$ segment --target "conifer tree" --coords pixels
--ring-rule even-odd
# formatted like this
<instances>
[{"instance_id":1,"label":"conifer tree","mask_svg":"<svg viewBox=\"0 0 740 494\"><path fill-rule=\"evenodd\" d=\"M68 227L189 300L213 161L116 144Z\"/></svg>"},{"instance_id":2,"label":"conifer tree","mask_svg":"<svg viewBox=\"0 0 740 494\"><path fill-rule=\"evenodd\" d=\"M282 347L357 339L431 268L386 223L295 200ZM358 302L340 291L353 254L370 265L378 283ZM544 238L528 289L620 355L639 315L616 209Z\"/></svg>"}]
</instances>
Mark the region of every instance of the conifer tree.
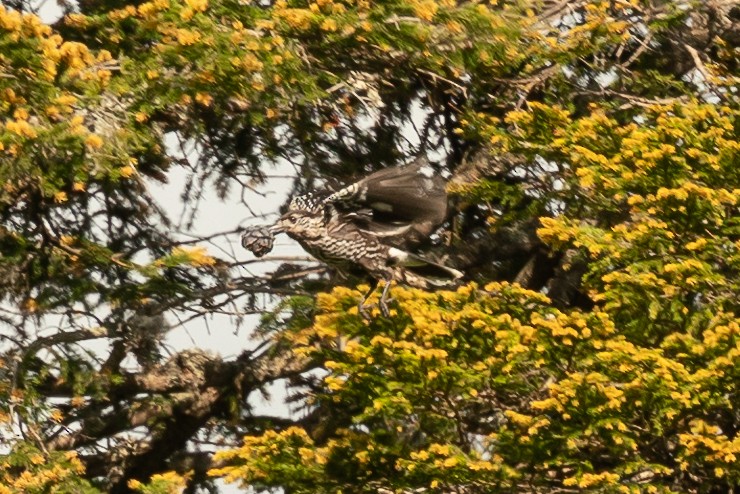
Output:
<instances>
[{"instance_id":1,"label":"conifer tree","mask_svg":"<svg viewBox=\"0 0 740 494\"><path fill-rule=\"evenodd\" d=\"M33 1L11 0L0 6L0 440L0 493L217 492L225 482L262 492L278 489L293 493L410 492L730 492L740 484L740 109L739 99L740 11L733 1L610 0L457 2L450 0L112 0L60 2L65 14L50 25L39 19ZM357 314L364 286L332 275L300 276L302 268L286 264L267 277L244 274L245 250L234 256L207 250L210 237L183 238L151 192L154 183L187 176L182 199L194 216L207 189L226 199L266 186L273 165L291 163L298 171L291 194L346 183L379 169L406 163L422 153L432 158L455 200L448 221L424 253L465 271L468 282L458 290L430 292L393 286L390 316ZM170 331L187 321L224 313L231 320L211 329L214 339L269 306L246 349L231 359L196 348L168 355L163 345ZM290 382L292 417L257 415L248 401L275 382ZM251 215L246 203L223 236L237 242L239 219Z\"/></svg>"}]
</instances>

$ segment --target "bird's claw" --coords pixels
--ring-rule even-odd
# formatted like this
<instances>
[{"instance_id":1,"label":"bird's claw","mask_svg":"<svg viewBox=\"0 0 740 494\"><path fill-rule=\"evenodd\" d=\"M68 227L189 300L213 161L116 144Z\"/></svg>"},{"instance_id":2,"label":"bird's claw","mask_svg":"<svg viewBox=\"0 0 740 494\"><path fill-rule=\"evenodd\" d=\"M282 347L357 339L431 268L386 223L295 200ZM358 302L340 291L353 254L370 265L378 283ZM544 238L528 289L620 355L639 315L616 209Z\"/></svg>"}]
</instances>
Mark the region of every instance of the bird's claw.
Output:
<instances>
[{"instance_id":1,"label":"bird's claw","mask_svg":"<svg viewBox=\"0 0 740 494\"><path fill-rule=\"evenodd\" d=\"M389 303L394 301L394 299L392 298L388 298L386 299L382 299L379 301L379 305L381 312L384 317L390 317L390 310L388 305Z\"/></svg>"},{"instance_id":2,"label":"bird's claw","mask_svg":"<svg viewBox=\"0 0 740 494\"><path fill-rule=\"evenodd\" d=\"M363 318L368 321L372 319L372 315L368 310L378 307L381 313L385 318L390 317L390 309L388 303L393 301L394 299L390 298L388 299L379 301L379 304L366 304L362 303L358 304L358 312Z\"/></svg>"},{"instance_id":3,"label":"bird's claw","mask_svg":"<svg viewBox=\"0 0 740 494\"><path fill-rule=\"evenodd\" d=\"M367 321L368 321L372 318L370 312L369 314L368 309L374 308L375 304L364 304L363 300L358 306L358 311L361 316Z\"/></svg>"},{"instance_id":4,"label":"bird's claw","mask_svg":"<svg viewBox=\"0 0 740 494\"><path fill-rule=\"evenodd\" d=\"M388 296L391 284L390 280L386 280L386 283L382 291L378 304L364 304L377 286L377 282L367 291L358 306L358 313L366 320L370 320L371 316L367 309L370 308L379 307L382 315L387 318L390 317L390 311L387 303L394 300Z\"/></svg>"}]
</instances>

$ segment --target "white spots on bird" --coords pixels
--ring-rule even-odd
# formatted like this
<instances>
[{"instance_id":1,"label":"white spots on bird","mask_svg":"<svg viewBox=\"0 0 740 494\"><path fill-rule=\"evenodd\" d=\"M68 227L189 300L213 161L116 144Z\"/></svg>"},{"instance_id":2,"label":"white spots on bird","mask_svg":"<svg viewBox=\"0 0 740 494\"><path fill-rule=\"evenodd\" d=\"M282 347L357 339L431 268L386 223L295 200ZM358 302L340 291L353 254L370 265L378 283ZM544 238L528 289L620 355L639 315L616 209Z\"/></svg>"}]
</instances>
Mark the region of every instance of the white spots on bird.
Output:
<instances>
[{"instance_id":1,"label":"white spots on bird","mask_svg":"<svg viewBox=\"0 0 740 494\"><path fill-rule=\"evenodd\" d=\"M394 262L389 262L389 264L399 264L406 260L410 256L407 252L393 247L389 247L388 254L389 260Z\"/></svg>"},{"instance_id":2,"label":"white spots on bird","mask_svg":"<svg viewBox=\"0 0 740 494\"><path fill-rule=\"evenodd\" d=\"M452 277L452 278L456 280L461 279L464 275L464 273L456 269L450 267L446 267L447 270Z\"/></svg>"},{"instance_id":3,"label":"white spots on bird","mask_svg":"<svg viewBox=\"0 0 740 494\"><path fill-rule=\"evenodd\" d=\"M412 228L411 224L407 225L401 225L382 231L373 231L368 234L374 235L376 237L381 238L397 236L401 235L407 232ZM362 229L360 230L367 233L369 232L367 230Z\"/></svg>"},{"instance_id":4,"label":"white spots on bird","mask_svg":"<svg viewBox=\"0 0 740 494\"><path fill-rule=\"evenodd\" d=\"M394 210L393 209L392 205L382 202L375 202L370 205L371 208L377 211L382 212L391 212Z\"/></svg>"},{"instance_id":5,"label":"white spots on bird","mask_svg":"<svg viewBox=\"0 0 740 494\"><path fill-rule=\"evenodd\" d=\"M336 192L328 196L326 199L327 202L333 202L345 200L352 197L358 193L359 187L359 183L355 183L343 188ZM365 200L366 195L367 191L366 188L360 189L360 195L359 200L361 201Z\"/></svg>"},{"instance_id":6,"label":"white spots on bird","mask_svg":"<svg viewBox=\"0 0 740 494\"><path fill-rule=\"evenodd\" d=\"M427 178L431 178L435 175L435 171L434 170L431 166L427 165L426 165L419 168L418 173Z\"/></svg>"},{"instance_id":7,"label":"white spots on bird","mask_svg":"<svg viewBox=\"0 0 740 494\"><path fill-rule=\"evenodd\" d=\"M289 204L288 211L300 212L317 214L320 213L325 205L324 201L311 193L308 193L303 195L294 197Z\"/></svg>"}]
</instances>

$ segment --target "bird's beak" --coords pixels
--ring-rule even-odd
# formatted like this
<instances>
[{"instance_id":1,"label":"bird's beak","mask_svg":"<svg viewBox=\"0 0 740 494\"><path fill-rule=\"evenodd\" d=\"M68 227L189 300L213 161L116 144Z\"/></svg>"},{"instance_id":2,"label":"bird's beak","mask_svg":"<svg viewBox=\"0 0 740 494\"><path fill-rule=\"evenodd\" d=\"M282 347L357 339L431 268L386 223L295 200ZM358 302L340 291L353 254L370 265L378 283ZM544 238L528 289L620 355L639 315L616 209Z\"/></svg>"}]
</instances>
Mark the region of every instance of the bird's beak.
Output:
<instances>
[{"instance_id":1,"label":"bird's beak","mask_svg":"<svg viewBox=\"0 0 740 494\"><path fill-rule=\"evenodd\" d=\"M276 223L268 228L268 229L273 235L276 234L282 233L285 231L283 227L283 226L278 223Z\"/></svg>"}]
</instances>

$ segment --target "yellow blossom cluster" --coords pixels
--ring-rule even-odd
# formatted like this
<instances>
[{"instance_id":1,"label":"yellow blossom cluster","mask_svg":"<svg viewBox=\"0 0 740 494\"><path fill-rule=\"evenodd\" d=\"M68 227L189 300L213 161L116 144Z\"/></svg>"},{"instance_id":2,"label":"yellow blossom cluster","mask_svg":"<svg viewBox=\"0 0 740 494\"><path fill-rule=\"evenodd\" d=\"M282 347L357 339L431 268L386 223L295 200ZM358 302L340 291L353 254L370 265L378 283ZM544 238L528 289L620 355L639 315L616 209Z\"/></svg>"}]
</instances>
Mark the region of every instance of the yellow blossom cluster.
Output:
<instances>
[{"instance_id":1,"label":"yellow blossom cluster","mask_svg":"<svg viewBox=\"0 0 740 494\"><path fill-rule=\"evenodd\" d=\"M334 444L330 443L327 447L316 447L304 429L297 427L290 427L280 432L271 430L266 432L261 436L248 436L244 438L244 444L240 448L218 452L214 456L215 460L227 466L209 470L209 475L223 478L227 482L252 482L256 481L267 482L274 481L287 473L279 468L271 470L271 460L279 459L291 462L291 476L295 476L298 480L305 479L316 474L327 463L329 450ZM284 476L281 480L288 483L294 479Z\"/></svg>"},{"instance_id":2,"label":"yellow blossom cluster","mask_svg":"<svg viewBox=\"0 0 740 494\"><path fill-rule=\"evenodd\" d=\"M118 21L126 19L130 17L139 17L146 20L153 20L157 14L171 7L170 0L154 0L147 2L141 3L138 7L133 5L127 5L123 8L110 11L107 15L113 20ZM78 23L83 19L77 19Z\"/></svg>"},{"instance_id":3,"label":"yellow blossom cluster","mask_svg":"<svg viewBox=\"0 0 740 494\"><path fill-rule=\"evenodd\" d=\"M411 4L414 14L421 19L426 21L431 22L434 18L439 9L438 1L432 0L413 0Z\"/></svg>"},{"instance_id":4,"label":"yellow blossom cluster","mask_svg":"<svg viewBox=\"0 0 740 494\"><path fill-rule=\"evenodd\" d=\"M191 20L196 13L200 13L205 12L208 6L208 0L186 0L186 7L181 10L180 14L180 18L185 21Z\"/></svg>"},{"instance_id":5,"label":"yellow blossom cluster","mask_svg":"<svg viewBox=\"0 0 740 494\"><path fill-rule=\"evenodd\" d=\"M736 437L732 439L715 426L711 425L700 419L696 419L691 424L691 431L687 433L678 435L681 449L679 456L681 470L687 470L692 462L698 458L707 463L705 467L708 473L717 477L723 477L729 474L737 474L740 461L740 438Z\"/></svg>"},{"instance_id":6,"label":"yellow blossom cluster","mask_svg":"<svg viewBox=\"0 0 740 494\"><path fill-rule=\"evenodd\" d=\"M639 0L622 1L600 0L586 3L582 11L582 22L574 23L564 28L545 30L546 26L538 25L541 30L541 42L546 43L553 56L557 54L566 54L574 50L606 43L628 43L634 34L630 31L631 23L626 20Z\"/></svg>"},{"instance_id":7,"label":"yellow blossom cluster","mask_svg":"<svg viewBox=\"0 0 740 494\"><path fill-rule=\"evenodd\" d=\"M15 10L7 9L4 5L0 5L0 29L5 30L12 40L16 41L24 37L42 38L50 35L52 30L47 24L44 24L38 16L30 14L21 13Z\"/></svg>"},{"instance_id":8,"label":"yellow blossom cluster","mask_svg":"<svg viewBox=\"0 0 740 494\"><path fill-rule=\"evenodd\" d=\"M19 14L0 5L0 24L5 30L0 29L0 38L11 41L17 48L9 51L3 58L4 81L0 90L0 116L4 116L0 125L0 153L17 164L56 161L69 163L80 177L87 173L81 169L93 166L105 142L101 135L90 134L79 111L79 94L87 94L90 100L110 82L111 72L107 67L112 61L112 54L106 50L91 51L84 43L65 40L33 14ZM58 204L66 203L72 192L85 192L84 181L76 180L69 176L50 179L42 194ZM27 175L41 175L42 170L28 169L24 166L6 168ZM84 149L88 161L82 164L79 152ZM40 152L44 156L40 161L35 158ZM23 52L23 57L11 56ZM50 183L60 184L49 188ZM65 144L57 144L57 139Z\"/></svg>"},{"instance_id":9,"label":"yellow blossom cluster","mask_svg":"<svg viewBox=\"0 0 740 494\"><path fill-rule=\"evenodd\" d=\"M592 450L631 458L629 463L609 471L571 471L563 463L562 481L563 487L593 488L614 485L629 490L631 475L640 470L659 478L672 474L672 467L644 458L638 449L645 437L717 400L718 379L731 379L731 363L739 354L734 345L740 326L730 313L718 314L701 339L677 334L666 338L659 348L639 344L622 335L623 325L615 309L565 313L551 309L547 297L504 283L492 283L482 288L472 283L457 290L432 293L394 286L394 316L389 322L382 318L365 321L353 310L365 286L354 290L342 287L318 296L318 312L313 325L286 336L298 354L323 362L328 375L323 379L324 393L316 399L331 398L333 406L365 404L357 422L394 424L399 434L407 434L408 419L433 420L445 431L443 417L454 417L467 407L476 411L492 398L503 399L511 389L517 389L517 401L536 375L528 399L503 411L504 422L479 449L463 454L448 442L434 441L395 459L396 475L424 475L438 484L454 472L456 478L474 477L479 482L505 482L516 477L516 458L508 465L510 451L530 451L559 444L576 465L584 463ZM719 432L703 432L696 427L679 435L685 469L696 469L702 462L711 465L713 475L735 475L737 446ZM334 443L339 456L348 456L369 471L381 468L379 445L370 433ZM643 276L642 286L661 289L670 285L652 272L613 272L605 276L607 283ZM685 270L707 269L700 261L687 260ZM695 356L711 358L709 364L696 369ZM556 219L542 227L557 229ZM577 228L566 238L577 238ZM346 345L334 343L345 338Z\"/></svg>"},{"instance_id":10,"label":"yellow blossom cluster","mask_svg":"<svg viewBox=\"0 0 740 494\"><path fill-rule=\"evenodd\" d=\"M287 8L276 11L276 18L281 20L287 24L291 28L299 30L305 30L309 28L314 18L313 12L309 9Z\"/></svg>"},{"instance_id":11,"label":"yellow blossom cluster","mask_svg":"<svg viewBox=\"0 0 740 494\"><path fill-rule=\"evenodd\" d=\"M31 492L45 492L49 490L70 488L79 482L79 475L84 472L84 467L75 452L66 452L42 453L29 446L21 446L18 450L11 452L12 461L6 461L0 462L0 494L11 494Z\"/></svg>"},{"instance_id":12,"label":"yellow blossom cluster","mask_svg":"<svg viewBox=\"0 0 740 494\"><path fill-rule=\"evenodd\" d=\"M216 259L209 255L204 247L197 246L199 247L177 247L172 250L171 257L177 260L181 260L193 266L199 267L204 266L212 266L216 264Z\"/></svg>"},{"instance_id":13,"label":"yellow blossom cluster","mask_svg":"<svg viewBox=\"0 0 740 494\"><path fill-rule=\"evenodd\" d=\"M740 184L724 177L732 177L740 152L740 145L732 122L738 117L737 110L729 107L690 101L685 104L645 106L643 121L622 124L601 109L574 121L567 114L535 105L528 111L514 112L508 120L517 125L520 134L532 139L534 128L553 127L552 138L539 133L541 149L568 160L573 169L572 188L594 211L624 211L617 222L600 225L566 217L542 218L538 235L555 248L576 247L591 260L591 298L610 312L637 314L622 322L622 331L641 338L647 323L655 330L668 335L676 330L667 319L691 321L701 312L701 305L691 301L692 294L700 293L701 299L714 301L719 309L736 294L740 246L727 235L736 221L740 192ZM699 334L708 328L694 328Z\"/></svg>"},{"instance_id":14,"label":"yellow blossom cluster","mask_svg":"<svg viewBox=\"0 0 740 494\"><path fill-rule=\"evenodd\" d=\"M580 488L585 488L615 484L619 479L619 475L608 472L604 472L599 474L585 473L578 477L569 477L563 481L563 485L570 487L571 486L576 486Z\"/></svg>"},{"instance_id":15,"label":"yellow blossom cluster","mask_svg":"<svg viewBox=\"0 0 740 494\"><path fill-rule=\"evenodd\" d=\"M143 483L135 479L128 481L128 487L134 491L144 494L158 494L162 493L173 494L180 494L187 485L187 477L172 471L160 474L156 474L151 477L148 482Z\"/></svg>"}]
</instances>

